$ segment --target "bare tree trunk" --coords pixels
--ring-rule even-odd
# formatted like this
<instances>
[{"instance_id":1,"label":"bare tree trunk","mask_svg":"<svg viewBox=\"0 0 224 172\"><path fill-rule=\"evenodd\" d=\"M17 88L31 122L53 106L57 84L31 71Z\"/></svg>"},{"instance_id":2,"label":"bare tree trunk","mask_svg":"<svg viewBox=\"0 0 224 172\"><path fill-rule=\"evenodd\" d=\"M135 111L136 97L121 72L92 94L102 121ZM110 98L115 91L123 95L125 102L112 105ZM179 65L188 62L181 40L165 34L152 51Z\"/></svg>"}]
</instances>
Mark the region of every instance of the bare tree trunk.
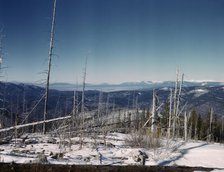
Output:
<instances>
[{"instance_id":1,"label":"bare tree trunk","mask_svg":"<svg viewBox=\"0 0 224 172\"><path fill-rule=\"evenodd\" d=\"M102 100L103 94L101 90L99 94L98 107L97 120L98 125L99 125L102 111Z\"/></svg>"},{"instance_id":2,"label":"bare tree trunk","mask_svg":"<svg viewBox=\"0 0 224 172\"><path fill-rule=\"evenodd\" d=\"M106 107L106 116L108 119L109 111L109 103L110 99L110 95L109 92L107 96Z\"/></svg>"},{"instance_id":3,"label":"bare tree trunk","mask_svg":"<svg viewBox=\"0 0 224 172\"><path fill-rule=\"evenodd\" d=\"M78 96L76 95L77 93L77 88L78 90L77 86L78 88L78 83L76 83L76 88L74 89L73 98L73 104L72 119L72 127L74 131L74 127L77 125L75 125L76 121L76 119L78 112L78 99L77 101Z\"/></svg>"},{"instance_id":4,"label":"bare tree trunk","mask_svg":"<svg viewBox=\"0 0 224 172\"><path fill-rule=\"evenodd\" d=\"M87 56L86 58L84 70L83 82L82 95L82 101L81 112L82 116L81 119L82 117L81 122L81 126L80 141L80 149L82 149L83 143L83 134L84 126L84 122L85 118L84 120L85 112L85 103L84 105L85 101L84 103L85 99L85 90L86 78L87 62Z\"/></svg>"},{"instance_id":5,"label":"bare tree trunk","mask_svg":"<svg viewBox=\"0 0 224 172\"><path fill-rule=\"evenodd\" d=\"M189 139L192 139L192 121L190 121L189 136Z\"/></svg>"},{"instance_id":6,"label":"bare tree trunk","mask_svg":"<svg viewBox=\"0 0 224 172\"><path fill-rule=\"evenodd\" d=\"M135 91L134 89L132 100L132 107L134 110L135 106Z\"/></svg>"},{"instance_id":7,"label":"bare tree trunk","mask_svg":"<svg viewBox=\"0 0 224 172\"><path fill-rule=\"evenodd\" d=\"M210 143L212 139L212 129L213 115L213 108L211 108L210 115L209 129L209 133L208 140Z\"/></svg>"},{"instance_id":8,"label":"bare tree trunk","mask_svg":"<svg viewBox=\"0 0 224 172\"><path fill-rule=\"evenodd\" d=\"M176 75L176 80L174 94L174 109L173 124L173 132L172 130L173 134L172 132L173 139L175 137L176 127L176 121L177 115L176 117L177 107L177 96L178 84L179 80L178 82L179 72L179 71L178 69L176 73L177 77Z\"/></svg>"},{"instance_id":9,"label":"bare tree trunk","mask_svg":"<svg viewBox=\"0 0 224 172\"><path fill-rule=\"evenodd\" d=\"M24 120L25 123L28 123L28 117L26 117L26 95L25 84L23 84L23 101L22 110L23 108L22 112L23 110L22 115L23 113L22 117L27 120ZM23 132L26 132L26 128L23 128Z\"/></svg>"},{"instance_id":10,"label":"bare tree trunk","mask_svg":"<svg viewBox=\"0 0 224 172\"><path fill-rule=\"evenodd\" d=\"M187 112L185 112L184 115L184 139L186 143L187 141L187 120L188 122L187 117Z\"/></svg>"},{"instance_id":11,"label":"bare tree trunk","mask_svg":"<svg viewBox=\"0 0 224 172\"><path fill-rule=\"evenodd\" d=\"M3 55L3 47L2 43L3 35L2 36L3 29L1 29L0 32L0 78L2 74L2 69ZM4 128L3 127L2 112L1 114L0 112L0 128Z\"/></svg>"},{"instance_id":12,"label":"bare tree trunk","mask_svg":"<svg viewBox=\"0 0 224 172\"><path fill-rule=\"evenodd\" d=\"M198 120L198 116L196 116L195 126L194 133L194 139L197 140L198 140L198 135L196 134L198 134L197 130Z\"/></svg>"},{"instance_id":13,"label":"bare tree trunk","mask_svg":"<svg viewBox=\"0 0 224 172\"><path fill-rule=\"evenodd\" d=\"M72 120L69 120L69 132L68 136L69 144L68 142L69 151L71 151L72 142L71 139L72 133L71 135L71 131L72 125L71 127L72 123Z\"/></svg>"},{"instance_id":14,"label":"bare tree trunk","mask_svg":"<svg viewBox=\"0 0 224 172\"><path fill-rule=\"evenodd\" d=\"M172 112L172 97L173 99L172 95L173 97L172 93L172 89L170 89L170 101L169 112L169 116L168 129L168 140L170 137L171 130L171 126Z\"/></svg>"},{"instance_id":15,"label":"bare tree trunk","mask_svg":"<svg viewBox=\"0 0 224 172\"><path fill-rule=\"evenodd\" d=\"M137 112L138 106L138 94L136 97L135 104L135 108Z\"/></svg>"},{"instance_id":16,"label":"bare tree trunk","mask_svg":"<svg viewBox=\"0 0 224 172\"><path fill-rule=\"evenodd\" d=\"M2 41L4 36L2 32L3 32L3 28L1 28L0 33L0 75L2 71L1 72L3 60L3 45Z\"/></svg>"},{"instance_id":17,"label":"bare tree trunk","mask_svg":"<svg viewBox=\"0 0 224 172\"><path fill-rule=\"evenodd\" d=\"M18 125L18 115L16 113L15 120L15 145L16 147L18 135L18 131L16 126Z\"/></svg>"},{"instance_id":18,"label":"bare tree trunk","mask_svg":"<svg viewBox=\"0 0 224 172\"><path fill-rule=\"evenodd\" d=\"M155 90L153 90L153 98L152 109L152 113L151 111L152 115L152 120L151 124L152 122L151 127L151 133L154 133L155 131L155 119L156 113L155 115L156 111L156 101L155 94Z\"/></svg>"},{"instance_id":19,"label":"bare tree trunk","mask_svg":"<svg viewBox=\"0 0 224 172\"><path fill-rule=\"evenodd\" d=\"M184 74L182 74L181 82L179 86L179 91L177 99L177 103L176 112L176 116L180 115L179 114L179 112L180 100L182 88L184 76Z\"/></svg>"},{"instance_id":20,"label":"bare tree trunk","mask_svg":"<svg viewBox=\"0 0 224 172\"><path fill-rule=\"evenodd\" d=\"M224 134L224 116L222 116L222 121L221 128L221 132L220 136L221 134L221 139L220 139L223 144L223 142L224 136L223 138Z\"/></svg>"},{"instance_id":21,"label":"bare tree trunk","mask_svg":"<svg viewBox=\"0 0 224 172\"><path fill-rule=\"evenodd\" d=\"M52 54L53 53L54 41L55 24L56 7L56 0L54 0L53 15L51 29L50 44L48 58L49 56L48 67L47 79L46 90L46 94L44 106L44 120L45 122L46 118L48 111L48 104L49 84L51 68ZM46 134L46 124L44 121L43 126L43 133Z\"/></svg>"},{"instance_id":22,"label":"bare tree trunk","mask_svg":"<svg viewBox=\"0 0 224 172\"><path fill-rule=\"evenodd\" d=\"M76 114L76 90L74 90L73 97L73 105L72 118L72 123L74 127L74 121Z\"/></svg>"}]
</instances>

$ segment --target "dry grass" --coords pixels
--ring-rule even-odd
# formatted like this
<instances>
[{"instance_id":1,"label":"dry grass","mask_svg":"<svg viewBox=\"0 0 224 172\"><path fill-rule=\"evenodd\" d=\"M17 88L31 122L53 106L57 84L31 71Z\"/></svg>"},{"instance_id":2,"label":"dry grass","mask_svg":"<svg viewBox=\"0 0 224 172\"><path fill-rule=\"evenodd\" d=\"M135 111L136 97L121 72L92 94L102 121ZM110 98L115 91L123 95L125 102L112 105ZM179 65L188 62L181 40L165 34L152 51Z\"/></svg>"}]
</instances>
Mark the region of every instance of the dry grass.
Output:
<instances>
[{"instance_id":1,"label":"dry grass","mask_svg":"<svg viewBox=\"0 0 224 172\"><path fill-rule=\"evenodd\" d=\"M130 146L132 147L145 148L157 148L161 146L160 140L156 135L151 133L147 134L144 130L140 130L140 131L133 132L125 139L125 143Z\"/></svg>"}]
</instances>

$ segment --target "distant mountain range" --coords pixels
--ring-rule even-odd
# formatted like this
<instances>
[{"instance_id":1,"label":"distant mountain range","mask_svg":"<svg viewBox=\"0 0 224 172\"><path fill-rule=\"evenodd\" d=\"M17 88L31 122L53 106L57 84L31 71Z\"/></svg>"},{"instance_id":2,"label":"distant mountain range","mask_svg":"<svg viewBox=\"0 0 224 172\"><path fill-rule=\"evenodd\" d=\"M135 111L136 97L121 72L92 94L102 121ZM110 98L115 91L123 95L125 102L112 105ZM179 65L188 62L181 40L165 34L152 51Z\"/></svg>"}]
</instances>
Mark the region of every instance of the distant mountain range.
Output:
<instances>
[{"instance_id":1,"label":"distant mountain range","mask_svg":"<svg viewBox=\"0 0 224 172\"><path fill-rule=\"evenodd\" d=\"M141 82L126 82L119 84L109 84L105 83L101 84L86 84L86 90L98 90L106 92L116 91L133 90L145 90L156 89L160 88L173 87L175 86L175 82L173 81L154 82L150 81L143 81ZM54 89L62 91L71 91L76 89L78 90L82 90L82 85L78 85L67 83L54 83L50 84L51 89ZM192 81L184 81L183 85L184 87L203 86L210 87L224 85L224 83L220 82L204 81L196 81L198 82Z\"/></svg>"},{"instance_id":2,"label":"distant mountain range","mask_svg":"<svg viewBox=\"0 0 224 172\"><path fill-rule=\"evenodd\" d=\"M162 103L166 104L169 98L170 92L170 87L174 88L175 83L171 81L167 81L165 82L156 82L158 83L148 82L124 83L117 85L104 84L96 85L87 84L87 90L85 93L85 106L87 110L92 110L97 109L99 100L100 91L102 90L102 101L104 105L108 100L108 107L112 109L113 107L118 108L126 108L124 109L132 108L137 100L138 107L142 109L148 109L151 107L152 99L152 89L155 88L160 101ZM0 110L5 120L7 125L13 125L17 114L21 120L28 116L27 121L35 121L43 118L44 100L40 101L45 92L44 88L32 84L12 83L4 83L0 82ZM208 113L210 108L214 107L214 113L220 116L224 114L224 87L223 83L217 82L184 82L184 86L181 97L181 107L185 106L185 110L189 112L194 109L198 112L204 115ZM73 91L75 86L73 84L59 83L51 84L51 89L49 93L48 118L62 116L71 113L73 104ZM78 98L78 102L81 102L81 92L77 91ZM81 90L81 85L77 87ZM109 95L109 100L106 99ZM36 106L36 109L32 109Z\"/></svg>"}]
</instances>

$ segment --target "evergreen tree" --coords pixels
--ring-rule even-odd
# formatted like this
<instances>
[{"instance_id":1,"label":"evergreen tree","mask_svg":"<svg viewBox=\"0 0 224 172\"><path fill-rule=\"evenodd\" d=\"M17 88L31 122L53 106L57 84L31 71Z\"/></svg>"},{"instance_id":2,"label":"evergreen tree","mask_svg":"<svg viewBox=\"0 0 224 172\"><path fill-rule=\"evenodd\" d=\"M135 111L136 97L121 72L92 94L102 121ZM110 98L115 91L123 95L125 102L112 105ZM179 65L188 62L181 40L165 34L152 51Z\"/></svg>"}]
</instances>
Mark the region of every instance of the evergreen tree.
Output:
<instances>
[{"instance_id":1,"label":"evergreen tree","mask_svg":"<svg viewBox=\"0 0 224 172\"><path fill-rule=\"evenodd\" d=\"M197 131L195 130L197 130L198 116L196 110L193 110L191 114L190 120L191 122L190 123L192 124L192 128L191 133L192 138L196 138L197 136L196 135Z\"/></svg>"},{"instance_id":2,"label":"evergreen tree","mask_svg":"<svg viewBox=\"0 0 224 172\"><path fill-rule=\"evenodd\" d=\"M202 128L203 122L202 118L200 114L198 114L198 119L197 132L197 136L200 141L202 138L203 133Z\"/></svg>"}]
</instances>

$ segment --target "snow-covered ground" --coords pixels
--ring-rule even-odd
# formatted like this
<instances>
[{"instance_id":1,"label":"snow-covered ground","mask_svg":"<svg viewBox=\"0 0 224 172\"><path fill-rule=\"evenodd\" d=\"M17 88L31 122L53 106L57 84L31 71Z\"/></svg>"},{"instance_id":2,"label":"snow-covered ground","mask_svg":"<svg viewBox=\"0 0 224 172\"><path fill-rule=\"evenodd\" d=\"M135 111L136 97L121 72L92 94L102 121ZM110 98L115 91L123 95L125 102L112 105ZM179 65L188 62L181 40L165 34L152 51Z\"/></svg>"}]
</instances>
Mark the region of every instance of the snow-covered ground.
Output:
<instances>
[{"instance_id":1,"label":"snow-covered ground","mask_svg":"<svg viewBox=\"0 0 224 172\"><path fill-rule=\"evenodd\" d=\"M224 145L216 143L196 142L191 141L187 143L182 142L181 140L177 141L172 141L162 140L163 147L155 149L137 148L133 148L125 144L126 134L116 133L110 133L106 138L107 148L103 143L103 136L98 135L97 144L97 149L93 144L95 140L89 137L83 140L84 144L82 149L79 149L79 138L71 138L72 145L70 149L68 145L69 141L65 140L65 146L59 146L60 138L55 138L55 140L48 136L32 136L28 136L36 141L31 144L16 144L12 143L10 144L0 145L0 162L30 163L35 162L37 158L41 153L45 154L49 163L54 164L87 164L100 165L98 164L106 165L110 164L117 165L133 165L139 162L135 162L133 157L137 155L139 150L146 153L149 157L146 161L146 165L163 165L167 166L174 165L197 167L224 168ZM53 156L57 154L63 153L63 157L55 159ZM57 143L51 143L55 141Z\"/></svg>"},{"instance_id":2,"label":"snow-covered ground","mask_svg":"<svg viewBox=\"0 0 224 172\"><path fill-rule=\"evenodd\" d=\"M198 142L194 143L190 142L192 143L186 143L188 144L182 146L178 149L179 153L178 158L175 159L175 163L179 165L193 166L212 167L217 168L215 167L224 168L224 145L221 145L216 143L212 144L208 144L204 142Z\"/></svg>"}]
</instances>

